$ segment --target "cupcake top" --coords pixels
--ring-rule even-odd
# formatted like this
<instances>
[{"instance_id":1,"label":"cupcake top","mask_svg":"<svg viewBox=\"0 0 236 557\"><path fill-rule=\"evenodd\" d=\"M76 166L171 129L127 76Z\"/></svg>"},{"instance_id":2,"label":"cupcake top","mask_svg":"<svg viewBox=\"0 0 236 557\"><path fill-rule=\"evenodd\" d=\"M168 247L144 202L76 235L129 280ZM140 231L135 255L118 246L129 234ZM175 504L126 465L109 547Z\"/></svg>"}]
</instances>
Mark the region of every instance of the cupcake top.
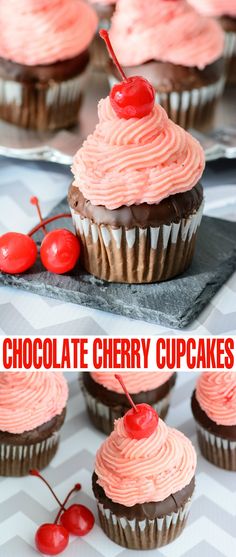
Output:
<instances>
[{"instance_id":1,"label":"cupcake top","mask_svg":"<svg viewBox=\"0 0 236 557\"><path fill-rule=\"evenodd\" d=\"M219 425L230 426L236 425L236 372L203 372L198 379L196 387L196 398L200 406L210 419Z\"/></svg>"},{"instance_id":2,"label":"cupcake top","mask_svg":"<svg viewBox=\"0 0 236 557\"><path fill-rule=\"evenodd\" d=\"M35 65L48 64L72 58L83 52L89 46L97 27L97 17L93 9L82 0L9 0L0 2L0 57L25 65Z\"/></svg>"},{"instance_id":3,"label":"cupcake top","mask_svg":"<svg viewBox=\"0 0 236 557\"><path fill-rule=\"evenodd\" d=\"M163 199L175 194L191 190L197 183L201 177L205 166L203 149L197 141L191 135L171 121L162 106L156 105L150 113L142 118L120 118L113 110L109 96L99 102L98 109L99 122L94 131L87 139L75 155L72 170L74 177L73 185L79 188L85 199L89 200L93 205L102 205L111 210L124 205L128 206L141 203L157 204Z\"/></svg>"},{"instance_id":4,"label":"cupcake top","mask_svg":"<svg viewBox=\"0 0 236 557\"><path fill-rule=\"evenodd\" d=\"M169 380L173 373L174 372L124 372L124 375L123 375L127 389L131 394L136 394L141 392L145 392L160 387L164 383ZM115 377L115 373L107 372L92 372L91 375L93 380L109 390L123 395L123 390L121 385Z\"/></svg>"},{"instance_id":5,"label":"cupcake top","mask_svg":"<svg viewBox=\"0 0 236 557\"><path fill-rule=\"evenodd\" d=\"M220 26L216 21L205 18L196 11L184 0L151 0L148 4L148 10L146 0L119 0L112 22L110 33L111 40L120 62L124 66L133 66L154 60L176 64L189 67L197 67L201 69L214 62L222 56L224 45L224 35Z\"/></svg>"},{"instance_id":6,"label":"cupcake top","mask_svg":"<svg viewBox=\"0 0 236 557\"><path fill-rule=\"evenodd\" d=\"M179 491L188 485L194 477L196 466L196 454L192 443L180 432L169 427L160 419L155 430L148 438L136 439L130 437L125 427L125 417L116 420L114 430L101 446L96 455L95 471L98 477L97 482L104 490L105 494L114 502L130 507L136 504L162 501L171 495Z\"/></svg>"},{"instance_id":7,"label":"cupcake top","mask_svg":"<svg viewBox=\"0 0 236 557\"><path fill-rule=\"evenodd\" d=\"M229 16L236 17L236 2L233 0L189 0L190 4L191 4L201 13L205 15L215 17L225 16Z\"/></svg>"},{"instance_id":8,"label":"cupcake top","mask_svg":"<svg viewBox=\"0 0 236 557\"><path fill-rule=\"evenodd\" d=\"M0 431L16 434L20 434L26 431L30 431L49 421L56 416L61 414L66 405L68 397L68 388L66 380L61 372L2 372L0 375Z\"/></svg>"}]
</instances>

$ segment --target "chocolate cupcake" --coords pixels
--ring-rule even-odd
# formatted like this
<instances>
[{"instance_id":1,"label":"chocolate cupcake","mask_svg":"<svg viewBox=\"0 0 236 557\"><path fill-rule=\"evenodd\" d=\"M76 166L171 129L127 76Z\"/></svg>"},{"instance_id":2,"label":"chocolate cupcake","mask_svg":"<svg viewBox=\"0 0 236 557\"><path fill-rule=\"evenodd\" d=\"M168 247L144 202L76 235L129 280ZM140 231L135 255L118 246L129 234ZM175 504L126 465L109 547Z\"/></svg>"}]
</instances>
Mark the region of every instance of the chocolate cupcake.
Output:
<instances>
[{"instance_id":1,"label":"chocolate cupcake","mask_svg":"<svg viewBox=\"0 0 236 557\"><path fill-rule=\"evenodd\" d=\"M1 372L0 377L0 476L22 476L27 474L31 468L41 469L47 466L57 451L59 440L59 433L65 418L68 389L66 380L60 372Z\"/></svg>"},{"instance_id":2,"label":"chocolate cupcake","mask_svg":"<svg viewBox=\"0 0 236 557\"><path fill-rule=\"evenodd\" d=\"M196 466L196 454L191 442L180 432L167 426L158 416L155 410L146 404L139 404L116 421L114 430L101 446L96 455L95 468L93 476L93 490L98 506L99 519L102 527L107 536L120 545L130 549L153 549L172 542L176 537L180 535L186 523L194 487L194 477Z\"/></svg>"},{"instance_id":3,"label":"chocolate cupcake","mask_svg":"<svg viewBox=\"0 0 236 557\"><path fill-rule=\"evenodd\" d=\"M77 120L90 58L88 49L96 30L97 24L97 17L94 11L82 0L9 0L0 4L0 27L5 30L0 35L0 118L17 125L42 131L65 127L75 124Z\"/></svg>"},{"instance_id":4,"label":"chocolate cupcake","mask_svg":"<svg viewBox=\"0 0 236 557\"><path fill-rule=\"evenodd\" d=\"M236 84L236 3L231 0L189 0L192 5L204 15L217 18L225 33L225 48L224 52L227 68L227 82L231 84Z\"/></svg>"},{"instance_id":5,"label":"chocolate cupcake","mask_svg":"<svg viewBox=\"0 0 236 557\"><path fill-rule=\"evenodd\" d=\"M226 470L236 471L236 373L227 371L229 372L203 372L200 376L197 382L196 389L193 393L192 398L192 411L196 422L199 446L204 457L213 464Z\"/></svg>"},{"instance_id":6,"label":"chocolate cupcake","mask_svg":"<svg viewBox=\"0 0 236 557\"><path fill-rule=\"evenodd\" d=\"M69 191L68 199L76 231L80 238L81 246L81 260L86 270L97 277L108 281L128 283L148 283L167 280L183 272L190 265L193 255L197 231L200 224L203 208L203 190L199 182L204 168L204 154L200 145L195 139L169 119L164 109L158 105L154 105L156 95L148 80L134 76L113 88L109 97L100 101L98 108L99 122L93 134L89 136L75 156L72 171L74 175L74 181Z\"/></svg>"},{"instance_id":7,"label":"chocolate cupcake","mask_svg":"<svg viewBox=\"0 0 236 557\"><path fill-rule=\"evenodd\" d=\"M99 36L99 29L109 29L110 25L111 19L115 10L116 0L89 0L90 4L95 10L97 14L99 22L98 25L98 31L95 37L91 46L92 63L95 69L99 71L104 71L109 58L107 51Z\"/></svg>"},{"instance_id":8,"label":"chocolate cupcake","mask_svg":"<svg viewBox=\"0 0 236 557\"><path fill-rule=\"evenodd\" d=\"M112 43L127 76L141 74L151 82L156 91L156 101L163 106L172 120L186 129L191 127L200 128L209 126L212 122L217 102L223 91L225 80L225 70L223 57L224 43L224 34L219 24L215 21L200 15L184 0L157 0L150 2L147 10L145 0L120 0L113 18L110 33ZM118 80L118 74L116 68L110 62L108 70L111 87Z\"/></svg>"},{"instance_id":9,"label":"chocolate cupcake","mask_svg":"<svg viewBox=\"0 0 236 557\"><path fill-rule=\"evenodd\" d=\"M94 426L105 433L110 434L113 430L115 420L123 416L129 407L129 403L119 383L116 379L114 373L108 372L94 372L90 373L82 373L80 376L81 387L84 395L89 416ZM166 417L169 407L171 396L176 380L176 373L168 372L129 372L125 371L123 375L127 388L136 404L143 402L150 404L157 411L159 416L163 419Z\"/></svg>"}]
</instances>

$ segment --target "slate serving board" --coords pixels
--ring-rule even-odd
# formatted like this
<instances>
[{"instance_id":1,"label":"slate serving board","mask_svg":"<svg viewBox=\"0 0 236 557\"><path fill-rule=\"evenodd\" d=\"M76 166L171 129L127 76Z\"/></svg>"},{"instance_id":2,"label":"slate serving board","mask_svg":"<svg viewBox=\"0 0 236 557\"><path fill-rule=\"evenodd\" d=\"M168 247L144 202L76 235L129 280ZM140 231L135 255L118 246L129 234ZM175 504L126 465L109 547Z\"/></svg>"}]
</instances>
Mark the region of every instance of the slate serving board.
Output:
<instances>
[{"instance_id":1,"label":"slate serving board","mask_svg":"<svg viewBox=\"0 0 236 557\"><path fill-rule=\"evenodd\" d=\"M67 275L53 275L44 270L39 259L31 271L21 275L11 276L0 272L0 284L11 286L42 295L122 315L128 317L175 328L182 328L186 326L196 318L218 290L236 269L236 223L204 216L199 232L196 251L192 265L184 274L173 280L158 284L142 285L130 285L105 282L90 275L79 267ZM52 213L68 212L67 203L65 199ZM66 223L58 220L57 226L66 226L71 228L71 221L69 218ZM40 233L36 238L40 244ZM51 227L55 227L55 222Z\"/></svg>"}]
</instances>

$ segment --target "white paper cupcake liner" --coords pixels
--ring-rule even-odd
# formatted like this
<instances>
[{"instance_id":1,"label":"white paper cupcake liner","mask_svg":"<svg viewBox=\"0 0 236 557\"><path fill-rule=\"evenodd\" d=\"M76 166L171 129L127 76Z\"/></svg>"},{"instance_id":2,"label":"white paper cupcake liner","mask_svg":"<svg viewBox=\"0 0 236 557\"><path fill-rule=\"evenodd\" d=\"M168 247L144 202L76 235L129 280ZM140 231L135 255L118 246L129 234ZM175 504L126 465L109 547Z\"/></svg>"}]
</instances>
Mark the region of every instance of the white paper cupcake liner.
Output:
<instances>
[{"instance_id":1,"label":"white paper cupcake liner","mask_svg":"<svg viewBox=\"0 0 236 557\"><path fill-rule=\"evenodd\" d=\"M204 457L213 464L219 467L227 470L236 471L236 441L231 441L215 435L211 433L205 429L197 423L197 428L198 440L201 451Z\"/></svg>"},{"instance_id":2,"label":"white paper cupcake liner","mask_svg":"<svg viewBox=\"0 0 236 557\"><path fill-rule=\"evenodd\" d=\"M7 476L20 476L28 474L29 470L33 468L41 469L47 466L55 454L58 446L60 437L59 432L54 432L50 437L38 443L27 445L17 445L1 443L0 446L0 475Z\"/></svg>"},{"instance_id":3,"label":"white paper cupcake liner","mask_svg":"<svg viewBox=\"0 0 236 557\"><path fill-rule=\"evenodd\" d=\"M129 520L125 517L119 517L113 513L110 509L103 507L105 506L98 501L98 510L101 526L107 536L118 544L127 548L140 550L143 549L153 549L167 544L171 542L181 534L187 520L191 504L191 497L182 508L177 511L159 518L139 520L137 519Z\"/></svg>"}]
</instances>

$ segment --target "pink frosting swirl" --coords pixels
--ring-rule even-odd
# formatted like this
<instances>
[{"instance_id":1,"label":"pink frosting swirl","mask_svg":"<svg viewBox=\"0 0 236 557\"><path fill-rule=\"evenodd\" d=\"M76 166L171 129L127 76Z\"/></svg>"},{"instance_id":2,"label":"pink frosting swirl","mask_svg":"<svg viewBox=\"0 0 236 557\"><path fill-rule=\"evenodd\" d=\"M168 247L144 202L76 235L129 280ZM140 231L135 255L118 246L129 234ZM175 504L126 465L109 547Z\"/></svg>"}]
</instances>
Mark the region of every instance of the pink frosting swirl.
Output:
<instances>
[{"instance_id":1,"label":"pink frosting swirl","mask_svg":"<svg viewBox=\"0 0 236 557\"><path fill-rule=\"evenodd\" d=\"M109 97L99 102L98 108L99 122L93 134L89 136L75 156L72 171L74 175L74 185L80 189L86 199L90 200L93 205L104 205L109 209L114 209L123 205L142 204L140 203L157 204L163 199L171 195L192 189L200 179L204 168L204 152L199 143L189 134L170 120L162 107L157 104L149 115L141 119L133 118L128 120L119 118L112 109Z\"/></svg>"},{"instance_id":2,"label":"pink frosting swirl","mask_svg":"<svg viewBox=\"0 0 236 557\"><path fill-rule=\"evenodd\" d=\"M227 426L236 425L236 372L203 372L198 379L196 389L196 397L200 406L211 420L218 424Z\"/></svg>"},{"instance_id":3,"label":"pink frosting swirl","mask_svg":"<svg viewBox=\"0 0 236 557\"><path fill-rule=\"evenodd\" d=\"M30 431L39 426L49 421L62 412L66 405L68 397L68 387L65 379L61 372L2 372L0 375L0 430L15 434L20 434L26 431Z\"/></svg>"},{"instance_id":4,"label":"pink frosting swirl","mask_svg":"<svg viewBox=\"0 0 236 557\"><path fill-rule=\"evenodd\" d=\"M98 477L98 483L104 490L107 496L115 502L128 506L145 503L161 501L180 490L190 483L194 475L196 467L196 455L193 445L183 434L175 429L169 428L160 418L156 431L148 438L140 440L131 439L125 430L123 418L115 421L115 429L101 446L96 455L95 471Z\"/></svg>"},{"instance_id":5,"label":"pink frosting swirl","mask_svg":"<svg viewBox=\"0 0 236 557\"><path fill-rule=\"evenodd\" d=\"M218 17L226 15L234 17L236 16L236 4L235 0L189 0L189 3L197 10L201 13L208 16L214 16Z\"/></svg>"},{"instance_id":6,"label":"pink frosting swirl","mask_svg":"<svg viewBox=\"0 0 236 557\"><path fill-rule=\"evenodd\" d=\"M158 388L160 386L170 379L174 372L124 372L123 376L124 378L126 387L129 393L134 394L147 391ZM94 381L102 385L109 390L123 395L123 390L120 384L115 377L115 374L110 372L92 372L91 375Z\"/></svg>"},{"instance_id":7,"label":"pink frosting swirl","mask_svg":"<svg viewBox=\"0 0 236 557\"><path fill-rule=\"evenodd\" d=\"M184 0L156 0L148 3L148 10L146 0L119 0L112 22L110 33L112 43L120 63L125 66L134 66L151 60L155 60L188 66L195 66L202 69L222 56L224 47L224 35L220 26L216 21L205 18L197 12Z\"/></svg>"},{"instance_id":8,"label":"pink frosting swirl","mask_svg":"<svg viewBox=\"0 0 236 557\"><path fill-rule=\"evenodd\" d=\"M88 47L95 33L98 21L94 10L82 0L8 0L0 2L0 56L18 63L29 65L49 64L61 60L72 58L80 53Z\"/></svg>"}]
</instances>

